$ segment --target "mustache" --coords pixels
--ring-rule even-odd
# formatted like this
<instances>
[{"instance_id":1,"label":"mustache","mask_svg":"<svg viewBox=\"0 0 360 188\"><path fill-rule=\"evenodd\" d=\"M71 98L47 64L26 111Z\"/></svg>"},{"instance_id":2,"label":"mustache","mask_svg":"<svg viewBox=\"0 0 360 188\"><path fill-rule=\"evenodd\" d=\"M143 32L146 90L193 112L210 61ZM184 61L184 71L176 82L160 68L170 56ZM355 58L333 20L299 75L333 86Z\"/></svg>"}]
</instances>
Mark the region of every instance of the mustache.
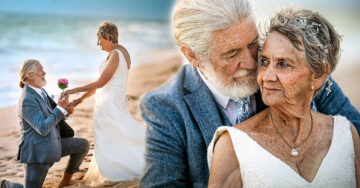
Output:
<instances>
[{"instance_id":1,"label":"mustache","mask_svg":"<svg viewBox=\"0 0 360 188\"><path fill-rule=\"evenodd\" d=\"M241 77L248 75L249 75L255 72L254 70L250 70L242 69L244 70L240 70L236 72L235 73L233 76L234 78Z\"/></svg>"}]
</instances>

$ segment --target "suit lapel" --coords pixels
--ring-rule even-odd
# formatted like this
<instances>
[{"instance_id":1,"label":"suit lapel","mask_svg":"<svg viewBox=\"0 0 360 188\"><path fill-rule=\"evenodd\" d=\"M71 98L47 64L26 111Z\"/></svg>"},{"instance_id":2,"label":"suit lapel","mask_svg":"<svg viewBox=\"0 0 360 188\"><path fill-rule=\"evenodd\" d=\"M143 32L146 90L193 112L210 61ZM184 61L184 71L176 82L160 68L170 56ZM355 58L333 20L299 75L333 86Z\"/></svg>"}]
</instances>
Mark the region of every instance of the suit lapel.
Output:
<instances>
[{"instance_id":1,"label":"suit lapel","mask_svg":"<svg viewBox=\"0 0 360 188\"><path fill-rule=\"evenodd\" d=\"M31 94L35 96L35 98L43 107L44 108L48 110L50 112L52 112L52 109L50 107L40 95L34 90L30 87L26 86L26 91L31 93Z\"/></svg>"},{"instance_id":2,"label":"suit lapel","mask_svg":"<svg viewBox=\"0 0 360 188\"><path fill-rule=\"evenodd\" d=\"M50 97L49 96L47 92L45 91L47 90L44 90L46 94L48 97L47 97L52 109L54 109L57 105L55 101Z\"/></svg>"},{"instance_id":3,"label":"suit lapel","mask_svg":"<svg viewBox=\"0 0 360 188\"><path fill-rule=\"evenodd\" d=\"M224 114L218 106L215 101L211 93L203 81L202 81L195 68L189 65L186 68L184 83L184 87L190 92L184 96L184 98L198 125L203 135L203 137L207 146L212 139L215 132L218 127L226 124L230 125L229 121L228 121L226 115L225 118L220 116Z\"/></svg>"}]
</instances>

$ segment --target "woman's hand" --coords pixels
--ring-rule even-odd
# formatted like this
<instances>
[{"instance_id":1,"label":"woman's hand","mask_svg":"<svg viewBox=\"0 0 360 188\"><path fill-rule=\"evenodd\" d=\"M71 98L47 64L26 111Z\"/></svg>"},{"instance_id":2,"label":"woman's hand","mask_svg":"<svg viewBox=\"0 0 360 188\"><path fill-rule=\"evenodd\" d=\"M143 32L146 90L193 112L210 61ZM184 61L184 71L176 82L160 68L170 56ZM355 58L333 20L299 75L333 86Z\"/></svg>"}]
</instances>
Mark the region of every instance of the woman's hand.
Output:
<instances>
[{"instance_id":1,"label":"woman's hand","mask_svg":"<svg viewBox=\"0 0 360 188\"><path fill-rule=\"evenodd\" d=\"M70 95L76 93L77 93L76 88L74 89L67 90L62 93L65 95Z\"/></svg>"},{"instance_id":2,"label":"woman's hand","mask_svg":"<svg viewBox=\"0 0 360 188\"><path fill-rule=\"evenodd\" d=\"M77 100L73 100L71 103L70 102L68 106L74 106L75 107L83 101L79 99L75 99Z\"/></svg>"}]
</instances>

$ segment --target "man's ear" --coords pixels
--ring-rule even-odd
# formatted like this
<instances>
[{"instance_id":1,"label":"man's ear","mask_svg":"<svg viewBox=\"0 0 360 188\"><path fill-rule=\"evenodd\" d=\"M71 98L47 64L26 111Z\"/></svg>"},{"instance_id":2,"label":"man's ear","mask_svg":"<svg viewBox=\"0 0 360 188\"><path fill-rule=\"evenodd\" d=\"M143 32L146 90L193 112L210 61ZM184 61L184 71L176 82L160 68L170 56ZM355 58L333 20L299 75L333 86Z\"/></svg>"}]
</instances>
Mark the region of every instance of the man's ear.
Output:
<instances>
[{"instance_id":1,"label":"man's ear","mask_svg":"<svg viewBox=\"0 0 360 188\"><path fill-rule=\"evenodd\" d=\"M329 66L328 62L324 63L326 64L326 71L323 75L316 77L314 73L313 73L312 77L313 83L315 90L316 90L322 87L327 79L329 75L330 69L330 64Z\"/></svg>"},{"instance_id":2,"label":"man's ear","mask_svg":"<svg viewBox=\"0 0 360 188\"><path fill-rule=\"evenodd\" d=\"M33 80L34 76L34 73L32 72L27 72L26 75L27 80Z\"/></svg>"},{"instance_id":3,"label":"man's ear","mask_svg":"<svg viewBox=\"0 0 360 188\"><path fill-rule=\"evenodd\" d=\"M190 63L195 67L199 67L200 62L198 58L194 52L192 51L190 47L186 45L182 45L180 48L181 51Z\"/></svg>"}]
</instances>

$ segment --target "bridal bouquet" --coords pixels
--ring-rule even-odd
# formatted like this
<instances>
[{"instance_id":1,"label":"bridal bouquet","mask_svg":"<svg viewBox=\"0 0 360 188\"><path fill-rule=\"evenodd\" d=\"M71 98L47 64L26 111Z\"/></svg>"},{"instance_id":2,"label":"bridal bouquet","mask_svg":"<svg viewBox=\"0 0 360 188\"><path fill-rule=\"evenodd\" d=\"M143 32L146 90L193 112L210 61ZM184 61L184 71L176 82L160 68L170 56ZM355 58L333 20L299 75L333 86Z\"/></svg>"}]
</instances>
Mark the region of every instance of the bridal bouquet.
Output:
<instances>
[{"instance_id":1,"label":"bridal bouquet","mask_svg":"<svg viewBox=\"0 0 360 188\"><path fill-rule=\"evenodd\" d=\"M64 78L63 79L59 79L58 82L58 87L64 91L64 88L65 90L68 86L68 80Z\"/></svg>"}]
</instances>

